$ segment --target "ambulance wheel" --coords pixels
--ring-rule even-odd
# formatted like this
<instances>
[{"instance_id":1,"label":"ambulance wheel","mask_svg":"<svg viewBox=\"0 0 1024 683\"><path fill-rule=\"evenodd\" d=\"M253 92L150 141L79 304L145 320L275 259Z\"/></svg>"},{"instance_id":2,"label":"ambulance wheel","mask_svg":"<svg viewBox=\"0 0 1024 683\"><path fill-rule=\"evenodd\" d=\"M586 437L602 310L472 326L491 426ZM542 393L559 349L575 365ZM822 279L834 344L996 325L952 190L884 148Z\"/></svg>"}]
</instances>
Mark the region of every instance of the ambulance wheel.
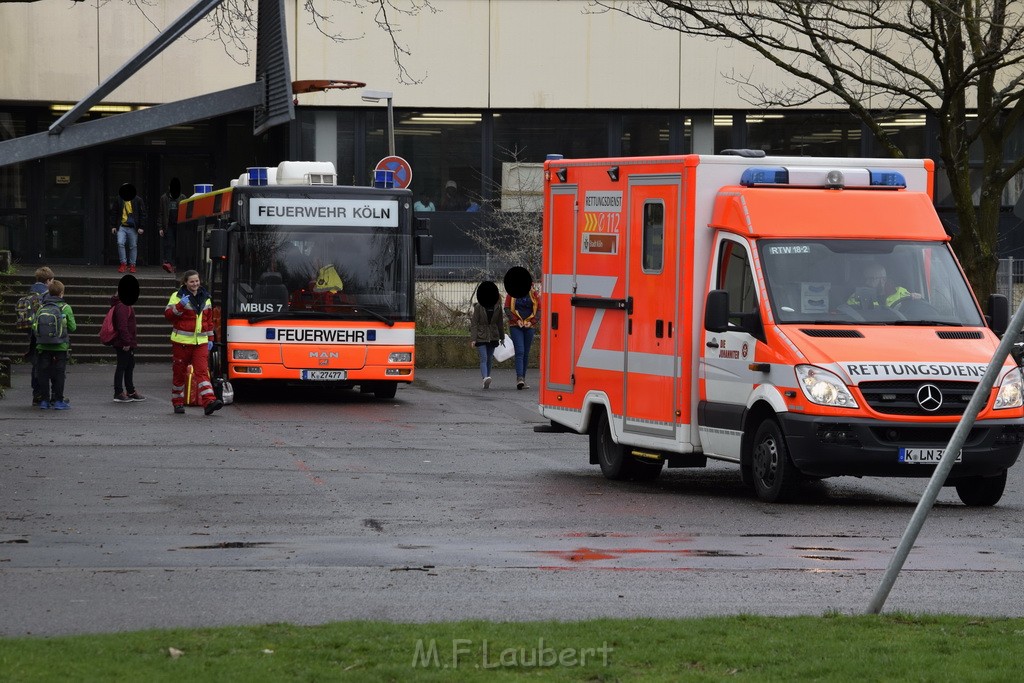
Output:
<instances>
[{"instance_id":1,"label":"ambulance wheel","mask_svg":"<svg viewBox=\"0 0 1024 683\"><path fill-rule=\"evenodd\" d=\"M958 496L965 505L973 507L988 507L993 506L1001 499L1005 486L1008 472L1004 470L998 475L991 477L983 477L979 476L962 479L956 482L955 486Z\"/></svg>"},{"instance_id":2,"label":"ambulance wheel","mask_svg":"<svg viewBox=\"0 0 1024 683\"><path fill-rule=\"evenodd\" d=\"M769 503L784 502L791 499L800 480L801 476L790 458L787 445L777 422L771 418L761 423L756 432L752 448L751 461L754 489L759 499Z\"/></svg>"},{"instance_id":3,"label":"ambulance wheel","mask_svg":"<svg viewBox=\"0 0 1024 683\"><path fill-rule=\"evenodd\" d=\"M596 427L590 434L590 446L592 453L596 454L596 458L605 477L611 480L652 480L659 475L663 465L663 461L651 462L639 460L631 455L628 448L620 444L615 443L612 437L609 419L606 412L601 411Z\"/></svg>"}]
</instances>

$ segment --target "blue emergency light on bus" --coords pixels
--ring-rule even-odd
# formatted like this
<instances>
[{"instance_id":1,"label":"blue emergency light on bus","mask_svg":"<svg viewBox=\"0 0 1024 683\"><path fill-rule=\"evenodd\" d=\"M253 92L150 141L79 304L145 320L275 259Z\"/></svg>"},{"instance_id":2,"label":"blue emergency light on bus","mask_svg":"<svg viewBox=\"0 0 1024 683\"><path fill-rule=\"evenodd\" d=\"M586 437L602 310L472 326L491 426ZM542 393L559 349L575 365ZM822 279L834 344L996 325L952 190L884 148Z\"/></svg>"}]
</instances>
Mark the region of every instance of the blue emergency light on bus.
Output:
<instances>
[{"instance_id":1,"label":"blue emergency light on bus","mask_svg":"<svg viewBox=\"0 0 1024 683\"><path fill-rule=\"evenodd\" d=\"M394 175L394 171L390 170L374 170L374 187L386 189L395 187Z\"/></svg>"},{"instance_id":2,"label":"blue emergency light on bus","mask_svg":"<svg viewBox=\"0 0 1024 683\"><path fill-rule=\"evenodd\" d=\"M268 167L247 167L248 179L249 186L268 186Z\"/></svg>"}]
</instances>

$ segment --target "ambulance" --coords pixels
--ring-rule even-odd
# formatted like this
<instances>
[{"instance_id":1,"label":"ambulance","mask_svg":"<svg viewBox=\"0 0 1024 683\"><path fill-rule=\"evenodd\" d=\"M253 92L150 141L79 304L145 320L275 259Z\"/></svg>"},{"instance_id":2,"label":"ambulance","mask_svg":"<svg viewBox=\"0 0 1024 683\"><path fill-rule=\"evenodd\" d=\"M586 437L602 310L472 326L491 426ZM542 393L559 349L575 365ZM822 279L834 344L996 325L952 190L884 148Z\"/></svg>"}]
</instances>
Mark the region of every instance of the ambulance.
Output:
<instances>
[{"instance_id":1,"label":"ambulance","mask_svg":"<svg viewBox=\"0 0 1024 683\"><path fill-rule=\"evenodd\" d=\"M428 221L413 216L411 191L395 187L393 177L384 177L372 187L337 185L334 165L330 162L286 161L275 167L252 167L223 189L206 188L178 204L178 234L195 235L195 260L215 303L215 333L209 368L216 387L227 383L238 396L261 385L286 384L303 387L358 388L380 399L393 399L399 384L411 384L415 377L415 267L432 263L433 247Z\"/></svg>"},{"instance_id":2,"label":"ambulance","mask_svg":"<svg viewBox=\"0 0 1024 683\"><path fill-rule=\"evenodd\" d=\"M934 162L927 160L770 157L756 151L737 150L717 155L568 160L553 154L544 165L544 189L540 413L551 422L537 431L569 431L589 436L589 458L610 479L652 479L665 467L703 467L711 459L737 464L742 481L767 503L798 499L802 481L837 476L930 477L993 355L1009 319L1006 297L993 294L983 312L972 292L933 205ZM1021 369L1007 359L947 479L967 506L996 505L1024 442Z\"/></svg>"}]
</instances>

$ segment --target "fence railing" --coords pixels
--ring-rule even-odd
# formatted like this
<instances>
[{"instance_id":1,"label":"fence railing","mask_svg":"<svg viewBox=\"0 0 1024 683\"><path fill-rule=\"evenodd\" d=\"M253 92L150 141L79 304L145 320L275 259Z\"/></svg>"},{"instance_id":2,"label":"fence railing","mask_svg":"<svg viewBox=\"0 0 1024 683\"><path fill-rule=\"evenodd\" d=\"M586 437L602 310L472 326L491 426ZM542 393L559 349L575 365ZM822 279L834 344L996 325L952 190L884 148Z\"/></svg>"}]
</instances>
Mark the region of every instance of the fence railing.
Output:
<instances>
[{"instance_id":1,"label":"fence railing","mask_svg":"<svg viewBox=\"0 0 1024 683\"><path fill-rule=\"evenodd\" d=\"M1016 310L1024 296L1024 259L1009 258L999 259L996 280L996 292L1005 295L1009 301L1011 314Z\"/></svg>"},{"instance_id":2,"label":"fence railing","mask_svg":"<svg viewBox=\"0 0 1024 683\"><path fill-rule=\"evenodd\" d=\"M477 285L484 280L495 281L501 288L503 276L509 265L501 259L487 255L435 255L433 264L429 266L418 266L416 271L417 283L417 321L420 328L455 329L466 329Z\"/></svg>"}]
</instances>

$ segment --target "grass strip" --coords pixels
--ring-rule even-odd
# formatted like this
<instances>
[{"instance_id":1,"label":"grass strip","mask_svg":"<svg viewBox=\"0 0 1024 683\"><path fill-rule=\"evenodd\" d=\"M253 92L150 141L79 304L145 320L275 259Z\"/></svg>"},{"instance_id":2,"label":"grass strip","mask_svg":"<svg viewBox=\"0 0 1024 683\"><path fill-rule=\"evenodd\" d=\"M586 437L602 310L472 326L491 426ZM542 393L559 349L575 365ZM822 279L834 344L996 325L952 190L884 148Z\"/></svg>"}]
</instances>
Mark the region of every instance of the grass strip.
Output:
<instances>
[{"instance_id":1,"label":"grass strip","mask_svg":"<svg viewBox=\"0 0 1024 683\"><path fill-rule=\"evenodd\" d=\"M1020 663L1024 658L1024 619L889 614L881 616L767 617L744 616L670 620L596 620L576 622L466 622L410 624L358 621L312 626L277 624L254 627L161 630L45 638L32 637L0 639L0 679L13 682L32 681L477 681L528 679L550 681L797 681L1020 681Z\"/></svg>"}]
</instances>

